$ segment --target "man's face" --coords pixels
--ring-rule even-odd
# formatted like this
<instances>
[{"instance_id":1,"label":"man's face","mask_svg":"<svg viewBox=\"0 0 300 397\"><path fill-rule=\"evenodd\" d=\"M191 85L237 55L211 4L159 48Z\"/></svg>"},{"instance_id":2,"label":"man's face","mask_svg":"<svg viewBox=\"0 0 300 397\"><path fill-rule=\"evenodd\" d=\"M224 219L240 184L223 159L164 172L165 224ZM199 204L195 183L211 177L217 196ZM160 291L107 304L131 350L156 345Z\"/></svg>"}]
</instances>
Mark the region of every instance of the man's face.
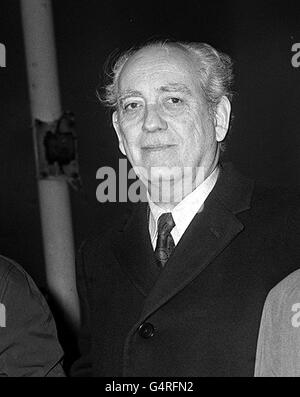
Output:
<instances>
[{"instance_id":1,"label":"man's face","mask_svg":"<svg viewBox=\"0 0 300 397\"><path fill-rule=\"evenodd\" d=\"M151 170L151 182L154 183L159 177L169 179L171 174L176 179L182 178L182 171L185 166L184 175L199 167L202 173L207 172L216 160L217 152L217 141L214 123L211 119L198 82L198 78L193 61L181 50L174 47L151 47L141 50L128 60L120 75L118 91L118 109L113 115L113 123L119 139L120 149L127 156L133 167L144 167L149 173Z\"/></svg>"}]
</instances>

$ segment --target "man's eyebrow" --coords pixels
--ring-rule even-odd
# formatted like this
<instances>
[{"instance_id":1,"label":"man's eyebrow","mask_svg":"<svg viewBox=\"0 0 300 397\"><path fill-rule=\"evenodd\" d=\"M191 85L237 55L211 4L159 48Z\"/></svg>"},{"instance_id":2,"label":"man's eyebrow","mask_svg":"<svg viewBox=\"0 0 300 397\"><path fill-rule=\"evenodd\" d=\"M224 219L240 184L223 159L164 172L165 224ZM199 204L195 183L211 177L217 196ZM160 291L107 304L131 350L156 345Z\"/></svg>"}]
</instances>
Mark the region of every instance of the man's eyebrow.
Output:
<instances>
[{"instance_id":1,"label":"man's eyebrow","mask_svg":"<svg viewBox=\"0 0 300 397\"><path fill-rule=\"evenodd\" d=\"M185 93L189 95L192 95L191 91L185 84L175 83L171 83L160 87L159 90L163 92L181 92Z\"/></svg>"},{"instance_id":2,"label":"man's eyebrow","mask_svg":"<svg viewBox=\"0 0 300 397\"><path fill-rule=\"evenodd\" d=\"M169 83L165 85L160 87L159 87L158 91L165 92L180 92L185 93L189 95L192 95L191 91L185 84L175 83ZM120 101L124 100L129 97L142 97L143 95L140 91L136 90L127 89L127 90L122 91L118 97L118 101Z\"/></svg>"},{"instance_id":3,"label":"man's eyebrow","mask_svg":"<svg viewBox=\"0 0 300 397\"><path fill-rule=\"evenodd\" d=\"M129 90L131 89L122 91L118 97L118 101L121 101L129 97L143 96L141 95L143 94L139 91L135 90Z\"/></svg>"}]
</instances>

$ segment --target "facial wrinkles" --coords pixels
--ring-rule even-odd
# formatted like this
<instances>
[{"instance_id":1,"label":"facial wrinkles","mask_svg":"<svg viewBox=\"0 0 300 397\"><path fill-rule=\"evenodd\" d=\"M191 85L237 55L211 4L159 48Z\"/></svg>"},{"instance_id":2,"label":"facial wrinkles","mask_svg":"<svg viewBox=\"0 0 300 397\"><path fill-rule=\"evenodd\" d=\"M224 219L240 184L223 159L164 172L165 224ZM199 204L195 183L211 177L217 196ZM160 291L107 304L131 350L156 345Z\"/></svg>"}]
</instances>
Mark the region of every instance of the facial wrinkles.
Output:
<instances>
[{"instance_id":1,"label":"facial wrinkles","mask_svg":"<svg viewBox=\"0 0 300 397\"><path fill-rule=\"evenodd\" d=\"M172 58L171 60L163 56L159 57L157 56L149 59L145 63L145 59L142 55L130 61L125 65L122 74L120 81L121 85L120 87L122 91L122 80L125 79L132 80L133 84L139 77L146 78L150 78L150 81L153 85L153 78L156 74L165 73L168 75L169 73L173 74L181 74L185 80L186 78L186 71L182 71L183 69L187 69L187 65L184 65L182 60L180 63L182 67L178 66L178 59L176 63L172 63Z\"/></svg>"},{"instance_id":2,"label":"facial wrinkles","mask_svg":"<svg viewBox=\"0 0 300 397\"><path fill-rule=\"evenodd\" d=\"M193 90L194 84L195 72L184 57L176 58L174 63L172 63L173 59L168 55L170 51L163 50L161 56L153 56L153 58L146 57L141 54L134 59L130 60L127 65L125 65L120 77L119 84L120 97L125 92L129 90L136 91L140 91L150 104L155 102L154 93L154 83L158 89L160 85L165 85L166 82L181 83L189 87ZM168 81L171 77L172 81Z\"/></svg>"},{"instance_id":3,"label":"facial wrinkles","mask_svg":"<svg viewBox=\"0 0 300 397\"><path fill-rule=\"evenodd\" d=\"M138 97L146 108L151 111L157 111L158 115L166 120L168 124L168 135L179 144L188 149L188 145L192 143L201 149L209 146L209 138L205 137L203 133L203 128L209 128L205 110L201 98L200 87L195 84L197 77L194 68L183 57L179 58L177 56L172 64L172 51L168 51L168 57L164 51L162 58L155 53L152 60L147 52L145 56L142 54L131 60L124 68L119 82L120 94L128 92L131 90L139 93ZM159 106L159 87L167 85L167 83L179 83L188 87L192 93L192 99L187 101L187 105L182 113L178 112L170 115ZM137 112L137 117L126 117L120 111L119 116L125 135L124 137L128 146L133 143L133 146L142 145L145 139L141 134L138 140L139 128L135 128L135 130L129 130L130 134L126 134L126 128L137 127L137 123L142 122L145 111L143 107L141 113ZM186 130L193 130L192 134L187 143L182 134L177 134L177 120L186 126ZM188 161L189 150L181 150L182 161ZM154 142L159 142L159 138Z\"/></svg>"},{"instance_id":4,"label":"facial wrinkles","mask_svg":"<svg viewBox=\"0 0 300 397\"><path fill-rule=\"evenodd\" d=\"M161 74L157 80L157 87L153 87L153 80L152 76L156 74L155 72L153 75L147 75L147 85L143 84L143 89L138 90L140 88L138 83L134 86L134 90L124 90L125 94L125 98L122 103L124 107L120 109L119 114L120 119L125 128L138 122L143 122L144 117L153 112L159 117L169 123L175 122L181 120L187 122L189 118L195 113L199 104L188 85L184 83L180 83L180 84L168 81L169 77L161 79ZM126 113L124 106L131 106L131 99L136 108ZM177 104L171 103L174 98L178 100ZM132 91L132 97L130 97L130 91ZM173 80L177 82L178 78ZM126 85L131 85L126 82ZM135 89L137 85L137 90Z\"/></svg>"}]
</instances>

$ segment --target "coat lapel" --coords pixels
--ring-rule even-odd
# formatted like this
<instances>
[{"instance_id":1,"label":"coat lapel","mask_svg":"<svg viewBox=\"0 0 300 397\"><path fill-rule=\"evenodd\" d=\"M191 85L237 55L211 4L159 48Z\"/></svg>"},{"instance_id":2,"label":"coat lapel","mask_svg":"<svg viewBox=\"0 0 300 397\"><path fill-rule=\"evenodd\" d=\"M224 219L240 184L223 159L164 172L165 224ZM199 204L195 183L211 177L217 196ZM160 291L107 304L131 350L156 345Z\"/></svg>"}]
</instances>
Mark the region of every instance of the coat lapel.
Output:
<instances>
[{"instance_id":1,"label":"coat lapel","mask_svg":"<svg viewBox=\"0 0 300 397\"><path fill-rule=\"evenodd\" d=\"M219 178L214 189L208 197L201 212L197 214L180 240L167 264L150 293L145 303L140 321L142 321L158 308L165 303L186 286L208 266L245 227L236 216L236 214L250 208L250 201L253 188L253 183L236 172L231 164L226 164L221 166Z\"/></svg>"},{"instance_id":2,"label":"coat lapel","mask_svg":"<svg viewBox=\"0 0 300 397\"><path fill-rule=\"evenodd\" d=\"M165 303L186 286L208 266L213 260L233 239L238 234L243 230L243 224L231 213L223 207L218 201L207 203L201 213L197 214L189 226L170 258L148 297L141 316L145 318L152 312Z\"/></svg>"}]
</instances>

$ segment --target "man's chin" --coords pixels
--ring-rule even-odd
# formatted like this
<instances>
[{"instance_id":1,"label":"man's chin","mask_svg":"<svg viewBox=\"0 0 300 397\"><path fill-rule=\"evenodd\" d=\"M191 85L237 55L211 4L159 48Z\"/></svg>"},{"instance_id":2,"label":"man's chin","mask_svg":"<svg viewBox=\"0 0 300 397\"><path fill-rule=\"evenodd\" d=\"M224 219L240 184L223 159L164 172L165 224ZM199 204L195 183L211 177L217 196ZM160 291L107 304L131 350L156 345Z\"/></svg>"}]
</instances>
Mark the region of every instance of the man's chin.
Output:
<instances>
[{"instance_id":1,"label":"man's chin","mask_svg":"<svg viewBox=\"0 0 300 397\"><path fill-rule=\"evenodd\" d=\"M182 179L182 169L183 168L179 167L155 166L157 167L151 167L148 171L148 178L151 182L151 183L155 184L160 182L163 181L171 183L176 181Z\"/></svg>"}]
</instances>

